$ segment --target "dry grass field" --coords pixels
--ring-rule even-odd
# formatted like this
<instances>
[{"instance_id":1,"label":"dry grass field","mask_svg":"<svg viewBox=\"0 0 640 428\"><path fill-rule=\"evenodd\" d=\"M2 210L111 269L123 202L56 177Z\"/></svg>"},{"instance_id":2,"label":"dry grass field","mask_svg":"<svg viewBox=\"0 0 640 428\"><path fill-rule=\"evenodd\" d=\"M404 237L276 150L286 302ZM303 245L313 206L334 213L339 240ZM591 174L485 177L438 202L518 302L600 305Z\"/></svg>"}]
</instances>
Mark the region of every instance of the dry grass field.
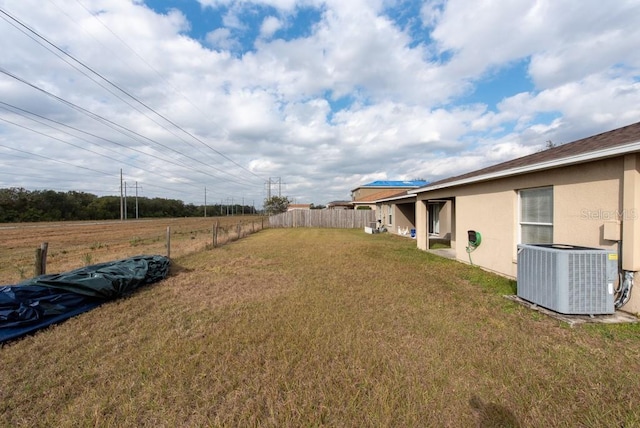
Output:
<instances>
[{"instance_id":1,"label":"dry grass field","mask_svg":"<svg viewBox=\"0 0 640 428\"><path fill-rule=\"evenodd\" d=\"M244 236L262 228L262 218L255 216L230 216L225 217L156 219L116 221L66 222L0 224L0 260L4 261L0 267L0 285L12 284L34 276L36 251L43 242L48 242L47 273L59 273L91 264L116 260L127 257L144 254L151 255L167 255L167 227L170 227L171 257L178 257L202 250L213 244L213 228L218 223L218 240L220 244L236 239L238 235L238 224L242 225L240 233Z\"/></svg>"},{"instance_id":2,"label":"dry grass field","mask_svg":"<svg viewBox=\"0 0 640 428\"><path fill-rule=\"evenodd\" d=\"M360 427L640 427L640 342L638 325L583 325L572 328L502 297L514 293L514 282L469 266L419 251L412 240L386 235L366 235L359 230L315 229L268 229L222 247L175 258L168 279L0 349L0 426L106 426L201 427L205 426L280 427L321 426Z\"/></svg>"}]
</instances>

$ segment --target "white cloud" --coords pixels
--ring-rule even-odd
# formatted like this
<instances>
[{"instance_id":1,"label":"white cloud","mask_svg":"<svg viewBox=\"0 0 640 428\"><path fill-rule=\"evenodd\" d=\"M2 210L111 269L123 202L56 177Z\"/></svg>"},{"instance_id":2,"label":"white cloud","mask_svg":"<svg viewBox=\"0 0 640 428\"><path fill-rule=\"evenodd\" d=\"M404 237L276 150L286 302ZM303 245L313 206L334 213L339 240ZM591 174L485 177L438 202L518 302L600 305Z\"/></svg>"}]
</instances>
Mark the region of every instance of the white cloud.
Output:
<instances>
[{"instance_id":1,"label":"white cloud","mask_svg":"<svg viewBox=\"0 0 640 428\"><path fill-rule=\"evenodd\" d=\"M0 144L85 166L114 176L110 177L1 147L4 169L16 175L0 175L0 187L38 185L72 189L89 183L106 191L116 191L119 168L143 185L147 196L177 197L198 203L204 186L222 195L262 199L266 177L281 177L297 201L319 203L348 198L350 190L363 182L381 179L444 178L532 152L547 140L562 143L637 121L640 114L640 35L638 2L613 2L605 8L596 0L556 2L519 0L480 2L434 0L424 3L419 16L424 25L419 39L383 12L389 1L343 0L265 0L259 1L201 0L202 13L223 12L225 26L208 33L203 41L188 36L197 25L178 10L158 14L140 2L83 1L93 16L75 2L0 1L1 6L44 34L47 38L183 128L183 132L111 87L128 105L81 74L6 23L0 20L0 44L4 69L148 138L127 136L58 103L10 77L0 74L0 91L3 101L100 135L113 142L88 137L90 144L44 127L0 108L0 117L14 120L98 152L93 154L0 121ZM480 99L460 105L460 96L481 88L486 77L522 59L535 86L516 88L495 106ZM296 13L302 7L316 7L320 20L296 38L294 30ZM258 28L249 30L246 12L257 13L256 5L275 8L257 16ZM39 171L47 179L31 181L23 171ZM249 32L257 37L242 47L241 43ZM287 29L288 40L279 39L280 29ZM109 161L98 153L116 158Z\"/></svg>"},{"instance_id":2,"label":"white cloud","mask_svg":"<svg viewBox=\"0 0 640 428\"><path fill-rule=\"evenodd\" d=\"M432 27L436 26L439 22L442 16L443 10L447 0L426 0L422 6L420 12L420 16L424 26L427 27Z\"/></svg>"},{"instance_id":3,"label":"white cloud","mask_svg":"<svg viewBox=\"0 0 640 428\"><path fill-rule=\"evenodd\" d=\"M223 28L218 28L206 34L206 39L207 43L215 49L229 51L237 49L240 47L240 43L233 37L231 31L227 28L221 27Z\"/></svg>"},{"instance_id":4,"label":"white cloud","mask_svg":"<svg viewBox=\"0 0 640 428\"><path fill-rule=\"evenodd\" d=\"M273 36L275 32L279 30L283 26L281 21L277 18L273 16L267 16L263 21L260 30L260 36L264 38L269 38Z\"/></svg>"},{"instance_id":5,"label":"white cloud","mask_svg":"<svg viewBox=\"0 0 640 428\"><path fill-rule=\"evenodd\" d=\"M238 15L239 10L232 8L223 16L223 23L225 27L234 29L239 30L246 30L246 25L241 19Z\"/></svg>"},{"instance_id":6,"label":"white cloud","mask_svg":"<svg viewBox=\"0 0 640 428\"><path fill-rule=\"evenodd\" d=\"M461 0L449 0L432 34L441 51L452 51L454 56L446 68L460 78L476 79L489 70L523 58L530 58L530 74L537 86L542 89L559 85L593 73L603 72L616 63L622 62L638 67L640 63L640 54L635 47L640 40L640 28L635 24L640 17L640 2L614 2L603 8L601 2L596 0L575 0L559 2L544 0L533 2L526 0L482 2L468 2ZM428 13L425 19L430 19Z\"/></svg>"}]
</instances>

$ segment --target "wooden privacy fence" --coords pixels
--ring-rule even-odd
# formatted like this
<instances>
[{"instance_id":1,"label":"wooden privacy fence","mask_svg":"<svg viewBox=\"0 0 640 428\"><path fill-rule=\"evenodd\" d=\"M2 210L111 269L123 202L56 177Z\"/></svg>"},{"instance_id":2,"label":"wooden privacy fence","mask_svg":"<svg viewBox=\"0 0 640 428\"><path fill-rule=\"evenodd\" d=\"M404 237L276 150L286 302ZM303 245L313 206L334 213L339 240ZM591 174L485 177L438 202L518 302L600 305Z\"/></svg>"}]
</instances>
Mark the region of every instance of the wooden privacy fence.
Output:
<instances>
[{"instance_id":1,"label":"wooden privacy fence","mask_svg":"<svg viewBox=\"0 0 640 428\"><path fill-rule=\"evenodd\" d=\"M363 228L376 221L375 211L371 210L294 210L279 214L269 217L269 226L274 228L279 227L309 227L332 228Z\"/></svg>"}]
</instances>

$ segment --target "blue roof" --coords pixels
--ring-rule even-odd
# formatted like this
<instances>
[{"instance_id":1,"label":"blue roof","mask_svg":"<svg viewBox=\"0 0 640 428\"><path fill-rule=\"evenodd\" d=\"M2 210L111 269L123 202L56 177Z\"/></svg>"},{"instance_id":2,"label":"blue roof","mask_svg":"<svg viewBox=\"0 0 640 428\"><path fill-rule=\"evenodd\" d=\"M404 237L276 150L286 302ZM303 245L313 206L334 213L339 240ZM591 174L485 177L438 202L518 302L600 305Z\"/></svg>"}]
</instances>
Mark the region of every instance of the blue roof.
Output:
<instances>
[{"instance_id":1,"label":"blue roof","mask_svg":"<svg viewBox=\"0 0 640 428\"><path fill-rule=\"evenodd\" d=\"M379 181L374 181L370 183L365 184L359 187L400 187L398 188L407 187L421 187L426 185L430 182L422 180L411 180L397 181L381 180L377 180Z\"/></svg>"}]
</instances>

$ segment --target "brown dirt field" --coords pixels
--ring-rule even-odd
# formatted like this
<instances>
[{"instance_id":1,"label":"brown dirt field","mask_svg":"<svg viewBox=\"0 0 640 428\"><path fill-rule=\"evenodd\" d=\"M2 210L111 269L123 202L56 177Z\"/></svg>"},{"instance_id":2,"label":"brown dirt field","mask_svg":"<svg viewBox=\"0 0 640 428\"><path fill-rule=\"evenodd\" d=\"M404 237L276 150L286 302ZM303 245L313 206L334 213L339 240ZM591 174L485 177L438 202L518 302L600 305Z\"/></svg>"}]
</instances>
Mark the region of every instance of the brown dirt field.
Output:
<instances>
[{"instance_id":1,"label":"brown dirt field","mask_svg":"<svg viewBox=\"0 0 640 428\"><path fill-rule=\"evenodd\" d=\"M12 223L0 223L0 260L4 261L0 267L0 285L13 284L34 276L36 255L36 251L44 242L48 243L47 264L47 273L60 273L91 264L111 261L138 255L167 255L167 228L170 227L171 257L178 257L205 249L213 244L214 226L218 223L218 245L238 238L238 224L240 224L240 235L243 236L259 230L268 223L257 216L230 216L225 217L154 219L72 222Z\"/></svg>"}]
</instances>

